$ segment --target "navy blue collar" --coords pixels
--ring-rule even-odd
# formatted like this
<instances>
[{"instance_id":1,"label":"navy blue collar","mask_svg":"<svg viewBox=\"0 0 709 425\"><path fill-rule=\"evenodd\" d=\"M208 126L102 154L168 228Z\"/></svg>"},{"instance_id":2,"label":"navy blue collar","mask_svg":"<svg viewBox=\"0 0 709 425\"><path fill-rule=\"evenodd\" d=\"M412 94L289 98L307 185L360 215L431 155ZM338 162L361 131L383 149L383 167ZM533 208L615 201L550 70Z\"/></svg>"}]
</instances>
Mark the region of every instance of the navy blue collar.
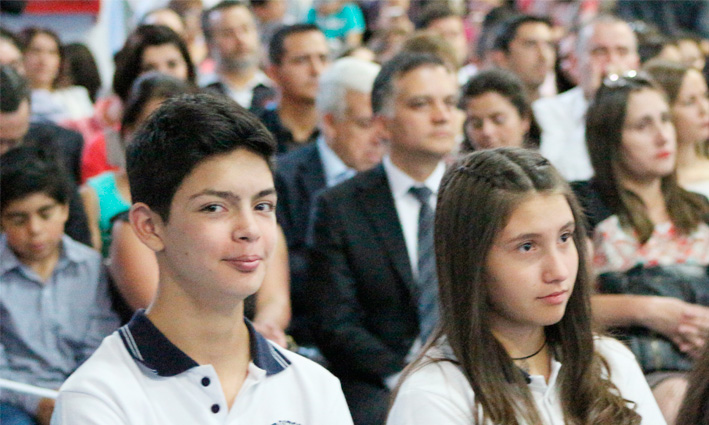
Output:
<instances>
[{"instance_id":1,"label":"navy blue collar","mask_svg":"<svg viewBox=\"0 0 709 425\"><path fill-rule=\"evenodd\" d=\"M119 329L119 334L126 348L133 358L160 376L167 377L177 375L199 365L170 341L149 319L143 309L136 311L129 323ZM260 334L256 331L248 320L244 319L249 332L250 348L251 359L257 367L266 371L267 375L273 375L282 371L290 364L289 360Z\"/></svg>"}]
</instances>

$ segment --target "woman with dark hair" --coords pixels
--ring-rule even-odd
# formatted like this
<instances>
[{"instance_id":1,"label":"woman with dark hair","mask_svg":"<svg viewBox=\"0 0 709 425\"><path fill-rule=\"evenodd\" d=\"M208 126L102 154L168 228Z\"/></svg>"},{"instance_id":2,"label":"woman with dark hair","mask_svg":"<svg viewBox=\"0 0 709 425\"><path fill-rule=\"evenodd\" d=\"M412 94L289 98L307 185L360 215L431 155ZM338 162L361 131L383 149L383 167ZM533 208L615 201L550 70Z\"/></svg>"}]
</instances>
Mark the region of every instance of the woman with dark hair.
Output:
<instances>
[{"instance_id":1,"label":"woman with dark hair","mask_svg":"<svg viewBox=\"0 0 709 425\"><path fill-rule=\"evenodd\" d=\"M79 86L58 87L64 59L62 44L57 34L48 29L31 27L22 31L19 36L24 46L24 67L26 77L32 89L32 119L38 121L50 121L61 124L65 121L89 118L93 113L93 106L86 88Z\"/></svg>"},{"instance_id":2,"label":"woman with dark hair","mask_svg":"<svg viewBox=\"0 0 709 425\"><path fill-rule=\"evenodd\" d=\"M472 153L456 162L444 176L439 192L435 220L435 242L440 298L440 324L420 355L405 371L389 414L387 425L448 424L599 424L665 424L633 355L618 341L592 334L589 298L592 289L587 260L583 214L569 186L557 171L535 151L517 148L499 148Z\"/></svg>"},{"instance_id":3,"label":"woman with dark hair","mask_svg":"<svg viewBox=\"0 0 709 425\"><path fill-rule=\"evenodd\" d=\"M165 74L194 85L196 80L196 73L185 43L181 37L168 27L157 25L144 25L138 27L127 39L122 49L117 53L115 58L116 66L113 83L113 90L120 100L115 102L122 105L126 102L132 85L139 76L150 71L155 71ZM121 139L116 132L110 126L104 131L88 139L82 159L82 177L84 181L105 171L116 170L119 166L122 159L122 150L117 142Z\"/></svg>"},{"instance_id":4,"label":"woman with dark hair","mask_svg":"<svg viewBox=\"0 0 709 425\"><path fill-rule=\"evenodd\" d=\"M698 304L709 287L702 279L709 264L709 203L703 196L686 191L678 185L675 171L676 155L676 135L668 102L664 92L652 82L640 76L614 76L604 80L587 112L586 139L595 176L591 181L575 184L592 226L595 271L599 274L599 290L603 293L594 297L594 318L602 325L615 327L624 335L643 368L668 423L673 423L686 383L683 372L691 368L691 358L697 354L709 336L709 307Z\"/></svg>"},{"instance_id":5,"label":"woman with dark hair","mask_svg":"<svg viewBox=\"0 0 709 425\"><path fill-rule=\"evenodd\" d=\"M86 45L79 43L72 43L64 46L64 65L58 85L62 87L77 86L81 86L87 89L92 102L95 102L102 84L98 68L91 52Z\"/></svg>"},{"instance_id":6,"label":"woman with dark hair","mask_svg":"<svg viewBox=\"0 0 709 425\"><path fill-rule=\"evenodd\" d=\"M466 119L464 128L466 137L463 143L462 150L466 152L477 150L508 146L515 147L539 148L539 129L535 122L531 106L525 92L523 84L515 74L501 69L493 69L487 71L483 71L472 77L462 90L461 108L466 112Z\"/></svg>"},{"instance_id":7,"label":"woman with dark hair","mask_svg":"<svg viewBox=\"0 0 709 425\"><path fill-rule=\"evenodd\" d=\"M698 70L678 63L660 60L653 60L645 65L645 70L662 86L669 98L673 122L677 131L677 174L680 185L687 189L709 197L709 159L703 154L702 149L709 140L709 90L703 74Z\"/></svg>"},{"instance_id":8,"label":"woman with dark hair","mask_svg":"<svg viewBox=\"0 0 709 425\"><path fill-rule=\"evenodd\" d=\"M129 93L130 88L139 75L149 71L157 71L194 84L196 80L196 73L186 45L182 37L170 28L160 25L142 25L137 28L129 35L123 47L116 55L116 69L113 82L113 91L125 102Z\"/></svg>"}]
</instances>

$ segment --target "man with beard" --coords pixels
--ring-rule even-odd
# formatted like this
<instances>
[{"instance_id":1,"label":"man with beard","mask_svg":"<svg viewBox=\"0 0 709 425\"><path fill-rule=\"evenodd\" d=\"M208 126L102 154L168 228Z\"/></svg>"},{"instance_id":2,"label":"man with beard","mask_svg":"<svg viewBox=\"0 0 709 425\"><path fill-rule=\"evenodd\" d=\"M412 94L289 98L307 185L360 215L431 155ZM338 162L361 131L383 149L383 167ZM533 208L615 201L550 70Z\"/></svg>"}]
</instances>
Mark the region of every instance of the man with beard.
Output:
<instances>
[{"instance_id":1,"label":"man with beard","mask_svg":"<svg viewBox=\"0 0 709 425\"><path fill-rule=\"evenodd\" d=\"M259 68L261 56L261 50L256 22L252 13L245 3L227 0L219 3L206 12L204 20L204 30L210 53L216 64L216 70L215 81L205 86L209 89L230 97L242 106L257 114L261 112L266 104L274 99L275 95L271 81Z\"/></svg>"}]
</instances>

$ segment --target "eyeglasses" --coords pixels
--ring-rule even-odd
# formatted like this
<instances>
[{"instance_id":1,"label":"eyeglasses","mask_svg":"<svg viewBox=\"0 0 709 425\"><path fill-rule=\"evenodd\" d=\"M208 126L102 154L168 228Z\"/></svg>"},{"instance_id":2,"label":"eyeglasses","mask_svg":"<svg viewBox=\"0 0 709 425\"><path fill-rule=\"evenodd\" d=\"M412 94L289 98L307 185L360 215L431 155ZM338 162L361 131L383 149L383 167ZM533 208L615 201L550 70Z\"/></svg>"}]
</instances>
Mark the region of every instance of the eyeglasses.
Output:
<instances>
[{"instance_id":1,"label":"eyeglasses","mask_svg":"<svg viewBox=\"0 0 709 425\"><path fill-rule=\"evenodd\" d=\"M650 85L650 78L644 73L632 70L622 74L616 74L618 73L609 74L603 81L603 86L610 88L615 88L642 85Z\"/></svg>"}]
</instances>

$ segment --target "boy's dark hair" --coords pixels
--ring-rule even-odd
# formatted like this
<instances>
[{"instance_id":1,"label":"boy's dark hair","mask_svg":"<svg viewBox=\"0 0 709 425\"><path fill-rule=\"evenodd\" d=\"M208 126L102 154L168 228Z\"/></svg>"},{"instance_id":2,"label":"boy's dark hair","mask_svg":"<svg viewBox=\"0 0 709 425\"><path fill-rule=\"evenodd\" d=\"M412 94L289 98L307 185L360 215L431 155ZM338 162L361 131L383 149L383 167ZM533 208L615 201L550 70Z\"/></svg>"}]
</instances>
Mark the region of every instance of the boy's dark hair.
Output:
<instances>
[{"instance_id":1,"label":"boy's dark hair","mask_svg":"<svg viewBox=\"0 0 709 425\"><path fill-rule=\"evenodd\" d=\"M509 51L510 43L516 38L519 28L523 25L531 23L540 23L546 25L550 28L553 26L550 20L546 18L529 15L519 15L510 18L502 22L496 33L496 36L493 45L493 50L497 50L505 52Z\"/></svg>"},{"instance_id":2,"label":"boy's dark hair","mask_svg":"<svg viewBox=\"0 0 709 425\"><path fill-rule=\"evenodd\" d=\"M507 70L495 68L488 70L482 71L471 78L465 85L462 90L461 106L465 109L465 104L472 98L480 96L487 93L496 93L507 99L517 110L519 114L522 118L530 118L532 114L531 104L524 89L524 85L517 75Z\"/></svg>"},{"instance_id":3,"label":"boy's dark hair","mask_svg":"<svg viewBox=\"0 0 709 425\"><path fill-rule=\"evenodd\" d=\"M205 39L209 43L212 39L211 25L209 18L212 13L221 10L226 9L237 6L246 8L248 11L249 7L248 1L240 0L225 0L218 3L212 7L206 10L202 13L201 20L202 28Z\"/></svg>"},{"instance_id":4,"label":"boy's dark hair","mask_svg":"<svg viewBox=\"0 0 709 425\"><path fill-rule=\"evenodd\" d=\"M461 15L454 10L447 4L441 4L441 2L433 2L424 8L416 22L416 29L426 29L432 23L437 20L452 17L462 18Z\"/></svg>"},{"instance_id":5,"label":"boy's dark hair","mask_svg":"<svg viewBox=\"0 0 709 425\"><path fill-rule=\"evenodd\" d=\"M430 53L407 52L405 51L394 56L388 61L384 63L374 82L371 97L372 108L375 115L383 115L387 107L391 106L395 82L400 76L420 67L427 66L446 66L442 59Z\"/></svg>"},{"instance_id":6,"label":"boy's dark hair","mask_svg":"<svg viewBox=\"0 0 709 425\"><path fill-rule=\"evenodd\" d=\"M207 159L243 148L263 158L271 166L271 159L276 147L274 137L255 116L230 99L206 94L177 96L164 102L136 133L132 142L127 148L127 170L132 201L145 203L165 221L169 221L169 213L172 200L179 186L195 167Z\"/></svg>"},{"instance_id":7,"label":"boy's dark hair","mask_svg":"<svg viewBox=\"0 0 709 425\"><path fill-rule=\"evenodd\" d=\"M68 205L70 197L70 181L61 165L46 150L28 146L21 146L9 150L0 157L0 211L2 211L12 202L37 193L45 194L55 200L60 204Z\"/></svg>"},{"instance_id":8,"label":"boy's dark hair","mask_svg":"<svg viewBox=\"0 0 709 425\"><path fill-rule=\"evenodd\" d=\"M18 110L23 100L30 101L31 93L26 80L11 65L0 65L0 112L5 113L12 113Z\"/></svg>"},{"instance_id":9,"label":"boy's dark hair","mask_svg":"<svg viewBox=\"0 0 709 425\"><path fill-rule=\"evenodd\" d=\"M285 41L290 35L314 31L321 32L321 31L315 24L311 24L299 23L301 24L287 25L282 27L275 32L270 41L269 46L269 62L274 65L280 66L286 53L285 48Z\"/></svg>"}]
</instances>

